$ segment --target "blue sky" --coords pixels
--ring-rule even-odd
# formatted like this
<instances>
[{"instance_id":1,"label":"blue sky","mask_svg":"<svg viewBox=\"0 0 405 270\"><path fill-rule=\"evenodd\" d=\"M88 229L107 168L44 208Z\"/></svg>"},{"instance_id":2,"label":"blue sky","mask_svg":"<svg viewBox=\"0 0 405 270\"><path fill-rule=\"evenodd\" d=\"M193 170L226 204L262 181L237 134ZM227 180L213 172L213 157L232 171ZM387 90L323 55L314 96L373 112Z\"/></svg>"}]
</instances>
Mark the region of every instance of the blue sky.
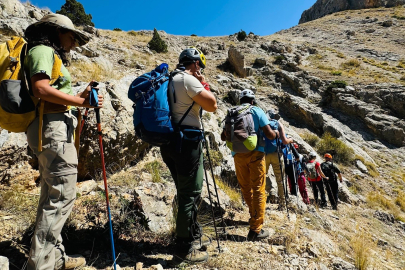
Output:
<instances>
[{"instance_id":1,"label":"blue sky","mask_svg":"<svg viewBox=\"0 0 405 270\"><path fill-rule=\"evenodd\" d=\"M85 9L86 13L90 13L97 28L106 29L120 28L125 31L132 30L151 30L155 28L177 35L186 35L195 34L199 36L221 36L235 33L242 29L248 33L252 32L259 35L269 35L283 29L287 29L297 24L303 11L311 7L317 0L287 0L283 1L269 0L232 0L180 1L176 0L168 1L142 1L118 0L114 1L102 0L95 1L89 0L80 0ZM65 0L29 0L32 4L41 8L48 8L55 13L65 2Z\"/></svg>"}]
</instances>

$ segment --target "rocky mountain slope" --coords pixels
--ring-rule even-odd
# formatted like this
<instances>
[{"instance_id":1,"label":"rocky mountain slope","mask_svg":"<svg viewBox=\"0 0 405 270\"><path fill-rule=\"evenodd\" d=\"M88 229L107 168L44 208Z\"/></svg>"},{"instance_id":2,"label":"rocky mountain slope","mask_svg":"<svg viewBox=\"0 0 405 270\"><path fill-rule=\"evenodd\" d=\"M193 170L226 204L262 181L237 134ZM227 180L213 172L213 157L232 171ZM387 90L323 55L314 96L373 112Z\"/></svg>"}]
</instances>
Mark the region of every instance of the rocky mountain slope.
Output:
<instances>
[{"instance_id":1,"label":"rocky mountain slope","mask_svg":"<svg viewBox=\"0 0 405 270\"><path fill-rule=\"evenodd\" d=\"M329 14L335 13L340 11L349 10L368 9L372 8L389 7L393 7L403 5L405 2L402 0L357 0L353 1L349 0L318 0L312 7L302 13L299 23L304 23L310 21L315 20Z\"/></svg>"},{"instance_id":2,"label":"rocky mountain slope","mask_svg":"<svg viewBox=\"0 0 405 270\"><path fill-rule=\"evenodd\" d=\"M220 211L216 208L222 251L218 252L215 243L209 247L210 260L206 264L184 267L188 269L357 269L405 269L405 161L405 50L405 6L391 8L349 10L335 13L268 36L248 35L245 41L238 41L235 35L220 37L173 36L161 31L160 35L168 44L169 53L159 54L150 50L147 45L152 36L152 31L109 31L86 27L92 38L90 43L72 53L71 71L76 92L82 89L92 78L100 82L100 88L105 97L105 107L101 110L106 160L118 259L117 263L124 269L137 269L159 267L169 268L172 248L174 185L157 149L142 143L134 134L132 123L132 103L126 97L129 84L135 78L164 61L174 68L180 51L189 46L198 46L206 54L208 63L204 74L218 100L219 108L215 113L203 115L209 142L227 234L222 234ZM276 205L269 204L266 209L265 227L270 230L270 239L258 243L246 242L248 212L238 191L231 154L220 140L221 122L228 108L236 103L239 91L246 88L255 90L260 108L278 110L287 131L299 145L302 154L316 149L321 157L325 151L337 150L336 158L345 178L339 193L340 206L338 211L301 204L301 198L290 197L290 215L276 210ZM0 129L0 256L8 256L10 269L21 269L26 261L39 192L35 159L28 153L24 134L12 134ZM93 111L90 115L82 137L76 206L63 231L67 251L85 255L90 269L111 269L111 263L99 162L99 154ZM14 0L2 1L0 16L0 42L4 42L11 35L21 34L27 25L39 19L48 12ZM215 237L210 212L207 188L205 184L200 220L206 232ZM208 186L213 196L213 182L209 176Z\"/></svg>"}]
</instances>

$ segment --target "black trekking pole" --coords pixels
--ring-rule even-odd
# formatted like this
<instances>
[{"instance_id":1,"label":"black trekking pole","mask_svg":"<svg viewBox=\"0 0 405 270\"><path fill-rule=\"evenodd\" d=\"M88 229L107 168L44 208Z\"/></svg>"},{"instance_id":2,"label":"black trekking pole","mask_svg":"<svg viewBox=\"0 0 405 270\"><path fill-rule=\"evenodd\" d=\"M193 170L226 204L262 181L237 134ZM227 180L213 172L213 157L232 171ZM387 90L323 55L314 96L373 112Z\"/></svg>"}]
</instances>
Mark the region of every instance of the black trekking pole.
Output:
<instances>
[{"instance_id":1,"label":"black trekking pole","mask_svg":"<svg viewBox=\"0 0 405 270\"><path fill-rule=\"evenodd\" d=\"M221 251L219 240L216 223L215 218L215 216L213 204L211 196L211 194L209 186L208 176L207 171L205 167L205 165L203 165L204 167L205 178L207 187L207 190L209 198L211 210L214 227L217 240L218 250ZM205 158L203 158L203 164L205 164Z\"/></svg>"},{"instance_id":2,"label":"black trekking pole","mask_svg":"<svg viewBox=\"0 0 405 270\"><path fill-rule=\"evenodd\" d=\"M218 207L220 209L221 213L221 218L223 229L223 233L226 234L224 218L223 220L223 214L221 210L220 202L218 192L217 186L213 170L213 168L209 149L208 140L206 139L204 125L202 120L201 119L201 123L203 135L203 139L205 146L209 164L210 169L213 182L216 195L217 199ZM217 235L218 243L218 247L220 253L221 250L219 244L219 239ZM207 189L209 188L208 179L206 176L207 185ZM200 111L200 115L202 115L202 108ZM213 219L215 219L214 215L213 214ZM208 192L210 194L209 189ZM212 207L212 203L211 201L211 205ZM214 224L215 226L215 222L214 220Z\"/></svg>"},{"instance_id":3,"label":"black trekking pole","mask_svg":"<svg viewBox=\"0 0 405 270\"><path fill-rule=\"evenodd\" d=\"M294 167L295 158L292 152L291 146L292 147L293 147L290 143L289 148L290 146L290 151L292 158L292 164L293 172L295 187L297 202L297 206L299 209L298 198L298 179L297 181L295 166Z\"/></svg>"},{"instance_id":4,"label":"black trekking pole","mask_svg":"<svg viewBox=\"0 0 405 270\"><path fill-rule=\"evenodd\" d=\"M277 135L276 139L277 145L277 151L279 163L281 174L283 188L284 192L284 196L285 200L286 208L288 219L290 219L287 203L287 199L284 181L284 173L282 167L281 160L280 162L281 157L280 155L281 147L280 142Z\"/></svg>"}]
</instances>

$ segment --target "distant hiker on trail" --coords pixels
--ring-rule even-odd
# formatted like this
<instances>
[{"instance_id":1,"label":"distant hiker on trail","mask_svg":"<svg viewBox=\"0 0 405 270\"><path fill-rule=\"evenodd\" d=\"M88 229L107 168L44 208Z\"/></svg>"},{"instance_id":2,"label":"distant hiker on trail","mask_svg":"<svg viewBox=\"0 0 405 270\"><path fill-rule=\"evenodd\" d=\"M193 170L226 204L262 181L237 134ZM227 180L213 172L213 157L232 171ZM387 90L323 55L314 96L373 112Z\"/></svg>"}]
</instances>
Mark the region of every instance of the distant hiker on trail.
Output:
<instances>
[{"instance_id":1,"label":"distant hiker on trail","mask_svg":"<svg viewBox=\"0 0 405 270\"><path fill-rule=\"evenodd\" d=\"M293 161L294 163L294 168L296 176L296 182L297 180L299 190L304 203L308 204L310 203L306 186L306 179L304 171L308 170L304 162L303 161L303 156L298 153L297 148L298 150L298 146L297 142L292 144L293 148L292 149L295 157ZM289 183L291 182L291 177L292 176L288 175ZM291 188L292 190L292 186L290 186L290 191L293 195ZM287 173L288 174L288 172L286 169Z\"/></svg>"},{"instance_id":2,"label":"distant hiker on trail","mask_svg":"<svg viewBox=\"0 0 405 270\"><path fill-rule=\"evenodd\" d=\"M285 207L284 192L282 180L282 173L285 173L284 161L281 154L279 160L279 155L277 152L277 140L281 140L282 144L285 145L292 143L294 139L287 138L282 123L274 118L276 114L271 110L267 111L267 116L270 121L270 126L272 130L278 130L280 137L276 139L270 140L265 137L265 151L266 171L266 175L268 175L270 165L271 165L276 178L276 183L274 183L270 177L266 177L266 190L269 194L267 202L272 203L276 203L276 198L278 194L278 200L279 208L281 209ZM280 163L282 167L280 170Z\"/></svg>"},{"instance_id":3,"label":"distant hiker on trail","mask_svg":"<svg viewBox=\"0 0 405 270\"><path fill-rule=\"evenodd\" d=\"M74 136L77 120L72 111L72 106L89 107L89 94L92 82L82 92L74 96L71 85L71 77L65 66L68 62L67 57L70 51L76 47L86 44L89 40L86 34L76 29L70 19L65 16L57 14L49 14L27 28L25 32L25 37L28 42L28 52L25 58L24 67L29 83L30 90L34 96L41 99L41 104L38 115L28 128L27 133L27 138L29 146L38 158L39 166L41 190L37 213L36 224L27 266L27 270L58 269L75 269L86 264L85 258L78 256L67 256L62 242L61 230L73 207L76 196L77 171L78 159L74 141ZM99 95L99 108L103 103L103 97ZM42 141L38 139L42 124Z\"/></svg>"},{"instance_id":4,"label":"distant hiker on trail","mask_svg":"<svg viewBox=\"0 0 405 270\"><path fill-rule=\"evenodd\" d=\"M322 178L324 178L329 179L324 174L320 166L320 162L316 162L316 153L314 152L310 152L308 156L309 160L306 165L307 166L307 170L308 180L310 183L312 187L314 195L315 203L321 207L326 207L327 202L326 201L325 193L323 185ZM322 203L318 204L319 199L318 198L318 192L320 193L321 198L321 202Z\"/></svg>"},{"instance_id":5,"label":"distant hiker on trail","mask_svg":"<svg viewBox=\"0 0 405 270\"><path fill-rule=\"evenodd\" d=\"M248 242L263 239L269 236L269 232L262 229L264 220L266 202L265 183L266 175L264 145L264 138L260 137L261 129L267 138L271 140L278 136L278 131L273 131L270 127L270 122L261 108L252 105L256 104L254 93L250 90L246 89L240 93L240 105L229 110L225 120L225 127L221 134L221 138L232 151L234 158L236 175L245 201L249 208L250 218L249 222L250 228L247 238Z\"/></svg>"},{"instance_id":6,"label":"distant hiker on trail","mask_svg":"<svg viewBox=\"0 0 405 270\"><path fill-rule=\"evenodd\" d=\"M328 178L329 179L324 179L325 188L326 188L329 200L331 204L332 208L332 209L337 210L338 198L338 188L337 175L339 178L340 183L344 182L342 177L341 172L338 167L334 164L333 163L332 159L332 155L328 153L327 152L324 156L325 162L321 163L321 168L324 173Z\"/></svg>"},{"instance_id":7,"label":"distant hiker on trail","mask_svg":"<svg viewBox=\"0 0 405 270\"><path fill-rule=\"evenodd\" d=\"M204 54L199 50L195 48L189 48L182 51L179 57L179 62L173 78L169 86L169 101L173 119L173 123L177 124L182 133L177 132L176 139L168 144L160 147L163 160L169 168L177 189L178 209L176 224L176 241L173 259L174 263L186 262L191 263L202 262L208 260L208 253L200 249L205 245L210 243L211 240L203 241L202 229L197 220L198 205L201 199L204 169L203 166L203 138L200 114L200 109L210 112L214 112L217 108L217 104L216 100L204 78L202 71L206 65L206 60Z\"/></svg>"}]
</instances>

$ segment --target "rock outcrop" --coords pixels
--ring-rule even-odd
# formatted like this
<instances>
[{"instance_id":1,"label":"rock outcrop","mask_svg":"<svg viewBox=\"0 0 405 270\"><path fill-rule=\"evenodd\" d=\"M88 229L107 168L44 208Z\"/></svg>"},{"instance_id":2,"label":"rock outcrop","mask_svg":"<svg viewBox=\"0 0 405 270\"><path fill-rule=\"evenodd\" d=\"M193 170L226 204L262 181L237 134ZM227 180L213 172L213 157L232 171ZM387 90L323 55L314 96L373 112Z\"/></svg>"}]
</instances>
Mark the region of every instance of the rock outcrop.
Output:
<instances>
[{"instance_id":1,"label":"rock outcrop","mask_svg":"<svg viewBox=\"0 0 405 270\"><path fill-rule=\"evenodd\" d=\"M405 4L405 0L361 0L357 1L343 0L318 0L312 7L302 13L301 17L299 21L300 24L320 18L326 15L345 10L365 9L369 8L386 7L391 7L399 5Z\"/></svg>"}]
</instances>

